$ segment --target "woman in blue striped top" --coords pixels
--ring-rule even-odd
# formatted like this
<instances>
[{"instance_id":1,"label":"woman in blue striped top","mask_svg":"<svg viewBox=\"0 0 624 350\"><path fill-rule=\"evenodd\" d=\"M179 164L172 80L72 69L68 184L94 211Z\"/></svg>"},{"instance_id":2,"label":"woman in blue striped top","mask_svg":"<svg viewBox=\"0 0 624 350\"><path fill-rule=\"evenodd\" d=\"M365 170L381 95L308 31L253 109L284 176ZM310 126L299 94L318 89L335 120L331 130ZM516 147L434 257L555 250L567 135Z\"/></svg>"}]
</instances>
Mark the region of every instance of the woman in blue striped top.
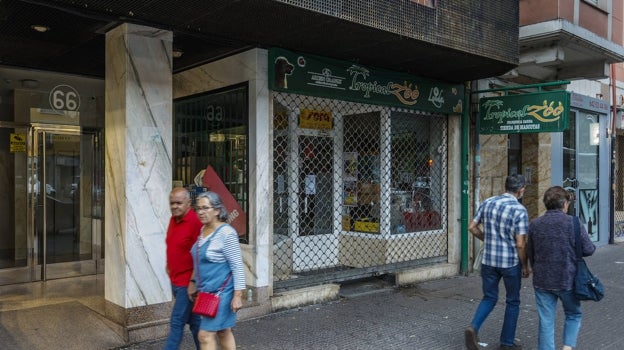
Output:
<instances>
[{"instance_id":1,"label":"woman in blue striped top","mask_svg":"<svg viewBox=\"0 0 624 350\"><path fill-rule=\"evenodd\" d=\"M220 303L216 317L212 318L202 316L198 338L202 350L217 349L217 339L222 350L236 349L235 339L231 329L236 324L236 312L242 308L242 293L246 288L244 270L241 251L236 230L226 222L228 213L219 195L213 192L204 192L197 196L196 211L203 226L198 240L192 248L191 252L194 262L193 284L189 285L189 297L194 298L195 291L210 292L217 292L227 279L225 287L220 296Z\"/></svg>"}]
</instances>

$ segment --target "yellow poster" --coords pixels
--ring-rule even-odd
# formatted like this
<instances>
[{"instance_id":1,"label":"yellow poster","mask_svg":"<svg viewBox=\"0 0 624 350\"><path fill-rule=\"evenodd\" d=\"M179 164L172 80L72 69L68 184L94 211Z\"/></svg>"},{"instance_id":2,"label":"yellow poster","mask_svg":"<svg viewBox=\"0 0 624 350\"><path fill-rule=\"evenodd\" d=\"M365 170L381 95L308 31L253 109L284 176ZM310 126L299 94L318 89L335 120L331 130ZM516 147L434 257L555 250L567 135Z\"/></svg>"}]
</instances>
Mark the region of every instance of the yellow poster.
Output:
<instances>
[{"instance_id":1,"label":"yellow poster","mask_svg":"<svg viewBox=\"0 0 624 350\"><path fill-rule=\"evenodd\" d=\"M10 151L11 153L22 152L26 152L26 134L21 134L11 133L10 136Z\"/></svg>"},{"instance_id":2,"label":"yellow poster","mask_svg":"<svg viewBox=\"0 0 624 350\"><path fill-rule=\"evenodd\" d=\"M310 110L304 109L300 112L299 121L299 125L301 128L314 129L329 130L333 128L333 117L331 111Z\"/></svg>"}]
</instances>

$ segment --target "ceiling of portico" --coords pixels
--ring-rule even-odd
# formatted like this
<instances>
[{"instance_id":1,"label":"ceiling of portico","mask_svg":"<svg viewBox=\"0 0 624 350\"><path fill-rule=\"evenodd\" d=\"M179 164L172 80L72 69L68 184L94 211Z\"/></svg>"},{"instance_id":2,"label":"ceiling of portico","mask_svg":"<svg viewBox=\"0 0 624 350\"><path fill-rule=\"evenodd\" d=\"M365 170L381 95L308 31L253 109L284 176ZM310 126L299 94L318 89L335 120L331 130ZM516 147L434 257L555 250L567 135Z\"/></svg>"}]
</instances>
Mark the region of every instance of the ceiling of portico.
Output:
<instances>
[{"instance_id":1,"label":"ceiling of portico","mask_svg":"<svg viewBox=\"0 0 624 350\"><path fill-rule=\"evenodd\" d=\"M105 32L124 22L134 23L173 31L173 48L183 53L181 57L174 59L174 73L254 47L277 47L358 62L365 65L410 73L414 75L453 82L460 82L498 74L514 67L511 63L470 54L374 28L370 26L290 5L285 1L263 0L122 0L0 0L0 65L12 66L99 77L104 77L105 51ZM43 33L34 31L32 25L47 26L49 30Z\"/></svg>"}]
</instances>

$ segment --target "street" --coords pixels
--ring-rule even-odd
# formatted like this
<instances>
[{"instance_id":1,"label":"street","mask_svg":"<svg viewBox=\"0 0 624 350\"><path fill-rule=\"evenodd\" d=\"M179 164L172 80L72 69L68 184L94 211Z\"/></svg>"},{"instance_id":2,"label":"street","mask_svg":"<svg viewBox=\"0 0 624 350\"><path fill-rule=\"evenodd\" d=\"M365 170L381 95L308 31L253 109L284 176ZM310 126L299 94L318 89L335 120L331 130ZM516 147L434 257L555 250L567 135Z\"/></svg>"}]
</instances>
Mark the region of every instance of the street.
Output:
<instances>
[{"instance_id":1,"label":"street","mask_svg":"<svg viewBox=\"0 0 624 350\"><path fill-rule=\"evenodd\" d=\"M306 349L329 350L403 349L434 350L464 349L463 330L469 323L481 297L480 279L476 274L420 283L409 287L387 289L343 298L329 303L309 306L275 313L264 317L238 322L234 330L238 349L244 350L259 349ZM609 350L621 349L624 342L624 304L621 297L624 292L624 244L599 247L594 255L586 259L591 270L601 279L606 289L605 298L599 302L583 302L583 321L576 349ZM521 312L516 335L517 341L523 344L526 349L536 349L538 318L535 308L531 278L523 280ZM484 324L479 335L482 349L498 349L498 339L504 311L504 288L501 284L499 303ZM164 341L160 340L133 345L121 349L161 349ZM557 314L556 337L557 348L561 348L561 336L563 325L563 314L560 306ZM182 349L194 349L188 333Z\"/></svg>"}]
</instances>

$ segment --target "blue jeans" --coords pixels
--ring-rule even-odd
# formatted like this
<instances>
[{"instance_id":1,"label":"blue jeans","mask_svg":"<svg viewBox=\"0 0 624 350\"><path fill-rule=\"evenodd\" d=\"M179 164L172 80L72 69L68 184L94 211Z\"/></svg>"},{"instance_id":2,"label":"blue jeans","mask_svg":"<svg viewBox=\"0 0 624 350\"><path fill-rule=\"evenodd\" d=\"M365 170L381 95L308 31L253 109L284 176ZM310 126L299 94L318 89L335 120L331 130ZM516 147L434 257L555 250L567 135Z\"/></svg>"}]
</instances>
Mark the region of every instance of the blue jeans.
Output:
<instances>
[{"instance_id":1,"label":"blue jeans","mask_svg":"<svg viewBox=\"0 0 624 350\"><path fill-rule=\"evenodd\" d=\"M539 318L538 347L539 350L555 350L554 330L557 300L561 300L565 315L565 320L563 334L563 345L575 347L577 338L581 324L582 315L581 308L581 303L574 295L573 290L565 291L552 291L536 288L534 288L535 292L536 306Z\"/></svg>"},{"instance_id":2,"label":"blue jeans","mask_svg":"<svg viewBox=\"0 0 624 350\"><path fill-rule=\"evenodd\" d=\"M503 325L500 337L500 343L503 345L513 345L514 343L517 322L519 315L521 276L521 264L508 268L499 268L483 264L481 268L482 288L484 296L477 309L471 324L477 333L483 323L495 306L498 300L499 282L503 279L506 291L506 306Z\"/></svg>"},{"instance_id":3,"label":"blue jeans","mask_svg":"<svg viewBox=\"0 0 624 350\"><path fill-rule=\"evenodd\" d=\"M199 349L199 342L197 338L200 320L199 316L192 313L193 304L190 300L187 293L187 287L184 287L172 285L172 292L174 299L174 304L172 310L170 321L170 332L166 341L165 350L177 350L179 347L182 341L185 325L188 324L192 334L196 349Z\"/></svg>"}]
</instances>

